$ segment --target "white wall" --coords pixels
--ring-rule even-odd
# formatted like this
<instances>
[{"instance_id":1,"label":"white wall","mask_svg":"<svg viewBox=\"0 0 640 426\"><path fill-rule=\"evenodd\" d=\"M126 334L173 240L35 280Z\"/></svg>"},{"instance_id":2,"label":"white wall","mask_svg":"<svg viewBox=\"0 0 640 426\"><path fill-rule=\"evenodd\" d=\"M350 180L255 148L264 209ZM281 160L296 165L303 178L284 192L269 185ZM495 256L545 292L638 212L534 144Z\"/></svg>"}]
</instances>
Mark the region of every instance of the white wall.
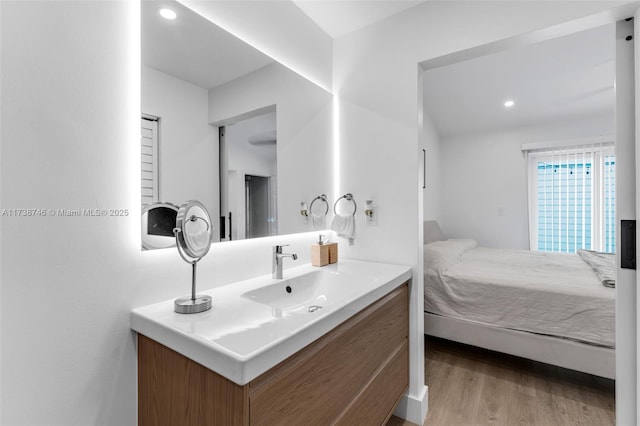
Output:
<instances>
[{"instance_id":1,"label":"white wall","mask_svg":"<svg viewBox=\"0 0 640 426\"><path fill-rule=\"evenodd\" d=\"M505 133L481 134L459 139L444 139L443 144L442 166L443 172L443 219L439 222L444 233L447 238L473 238L484 246L505 248L528 249L527 195L526 164L525 157L520 148L521 136L517 133L513 134Z\"/></svg>"},{"instance_id":2,"label":"white wall","mask_svg":"<svg viewBox=\"0 0 640 426\"><path fill-rule=\"evenodd\" d=\"M131 308L188 294L190 287L190 267L172 250L140 251L139 137L140 101L139 11L136 2L93 1L1 1L1 68L1 208L97 208L130 209L127 217L0 217L1 295L1 424L6 425L136 425L136 354L133 334L128 327ZM300 235L216 244L198 268L199 289L206 289L270 272L271 245L290 242L300 260L286 264L284 268L310 261L310 247L316 235Z\"/></svg>"},{"instance_id":3,"label":"white wall","mask_svg":"<svg viewBox=\"0 0 640 426\"><path fill-rule=\"evenodd\" d=\"M421 149L418 139L418 110L419 92L417 64L433 58L545 28L584 16L597 13L620 4L616 2L500 2L457 1L453 2L426 2L380 23L334 40L334 93L340 97L340 192L353 192L357 199L375 198L380 209L378 228L361 230L356 245L343 251L346 256L413 265L414 279L411 292L410 368L411 380L406 407L402 407L410 421L420 423L424 414L422 319L422 251L420 222L423 218L418 172Z\"/></svg>"},{"instance_id":4,"label":"white wall","mask_svg":"<svg viewBox=\"0 0 640 426\"><path fill-rule=\"evenodd\" d=\"M423 220L436 220L441 224L443 217L443 207L442 194L443 192L441 150L442 140L435 128L434 124L425 110L423 113L423 138L426 160L426 174L423 175L423 183L425 187L423 191Z\"/></svg>"},{"instance_id":5,"label":"white wall","mask_svg":"<svg viewBox=\"0 0 640 426\"><path fill-rule=\"evenodd\" d=\"M249 138L267 131L276 130L276 112L261 115L248 120L241 121L234 124L225 126L225 139L228 151L228 167L232 170L240 170L250 172L262 176L271 176L277 174L276 160L277 154L276 149L276 145L256 146L249 143Z\"/></svg>"},{"instance_id":6,"label":"white wall","mask_svg":"<svg viewBox=\"0 0 640 426\"><path fill-rule=\"evenodd\" d=\"M440 223L444 234L450 238L474 238L479 244L489 247L529 250L527 176L526 156L521 150L522 143L583 138L602 135L614 134L613 110L609 113L563 122L541 124L537 126L447 137L442 140L442 153L441 162L443 181L443 194L442 201L443 217Z\"/></svg>"},{"instance_id":7,"label":"white wall","mask_svg":"<svg viewBox=\"0 0 640 426\"><path fill-rule=\"evenodd\" d=\"M214 218L219 214L219 163L218 128L208 124L208 90L147 67L142 66L142 83L141 112L160 117L159 140L159 177L160 201L172 202L179 205L188 200L194 199L202 202Z\"/></svg>"},{"instance_id":8,"label":"white wall","mask_svg":"<svg viewBox=\"0 0 640 426\"><path fill-rule=\"evenodd\" d=\"M211 123L222 123L251 111L259 110L275 105L277 124L277 180L278 231L285 234L310 231L310 226L302 221L299 211L301 201L309 202L319 194L327 194L330 200L333 200L332 145L332 98L329 93L278 63L273 63L257 71L211 90L209 96L209 118Z\"/></svg>"}]
</instances>

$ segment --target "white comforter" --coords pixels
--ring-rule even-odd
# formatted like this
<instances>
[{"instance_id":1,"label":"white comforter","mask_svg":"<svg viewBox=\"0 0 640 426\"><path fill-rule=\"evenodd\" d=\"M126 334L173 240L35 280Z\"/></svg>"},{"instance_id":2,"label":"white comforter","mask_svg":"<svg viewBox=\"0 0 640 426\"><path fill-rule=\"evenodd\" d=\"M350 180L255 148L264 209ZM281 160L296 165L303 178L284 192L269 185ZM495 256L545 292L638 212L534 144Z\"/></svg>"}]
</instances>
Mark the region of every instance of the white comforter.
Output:
<instances>
[{"instance_id":1,"label":"white comforter","mask_svg":"<svg viewBox=\"0 0 640 426\"><path fill-rule=\"evenodd\" d=\"M425 245L425 311L445 316L493 326L567 338L600 346L614 347L615 299L615 289L604 287L593 270L577 255L515 250L492 249L478 246L474 240L446 240Z\"/></svg>"}]
</instances>

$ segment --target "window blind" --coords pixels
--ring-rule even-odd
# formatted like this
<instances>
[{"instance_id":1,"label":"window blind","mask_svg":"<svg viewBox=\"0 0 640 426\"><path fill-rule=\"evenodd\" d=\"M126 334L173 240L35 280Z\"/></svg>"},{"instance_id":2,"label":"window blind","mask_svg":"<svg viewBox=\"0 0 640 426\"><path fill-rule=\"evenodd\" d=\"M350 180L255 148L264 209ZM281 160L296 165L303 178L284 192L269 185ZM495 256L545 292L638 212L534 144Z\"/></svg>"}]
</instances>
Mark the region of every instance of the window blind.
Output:
<instances>
[{"instance_id":1,"label":"window blind","mask_svg":"<svg viewBox=\"0 0 640 426\"><path fill-rule=\"evenodd\" d=\"M158 168L158 118L153 118L143 117L141 121L141 185L142 207L159 201Z\"/></svg>"},{"instance_id":2,"label":"window blind","mask_svg":"<svg viewBox=\"0 0 640 426\"><path fill-rule=\"evenodd\" d=\"M529 173L529 220L531 247L532 250L573 253L579 249L587 249L610 252L615 252L615 156L613 142L599 142L593 144L573 146L561 146L527 150Z\"/></svg>"}]
</instances>

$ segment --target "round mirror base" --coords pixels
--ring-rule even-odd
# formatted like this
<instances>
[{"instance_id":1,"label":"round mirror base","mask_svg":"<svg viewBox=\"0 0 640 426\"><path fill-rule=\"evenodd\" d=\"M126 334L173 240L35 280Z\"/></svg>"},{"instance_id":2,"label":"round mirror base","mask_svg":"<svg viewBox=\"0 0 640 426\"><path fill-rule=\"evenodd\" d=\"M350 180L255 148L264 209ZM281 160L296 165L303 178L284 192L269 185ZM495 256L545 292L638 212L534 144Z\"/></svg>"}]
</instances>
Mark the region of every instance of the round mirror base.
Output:
<instances>
[{"instance_id":1,"label":"round mirror base","mask_svg":"<svg viewBox=\"0 0 640 426\"><path fill-rule=\"evenodd\" d=\"M211 309L212 305L212 298L207 295L196 295L195 300L188 296L181 298L175 300L174 310L176 313L187 314L191 314L203 312Z\"/></svg>"}]
</instances>

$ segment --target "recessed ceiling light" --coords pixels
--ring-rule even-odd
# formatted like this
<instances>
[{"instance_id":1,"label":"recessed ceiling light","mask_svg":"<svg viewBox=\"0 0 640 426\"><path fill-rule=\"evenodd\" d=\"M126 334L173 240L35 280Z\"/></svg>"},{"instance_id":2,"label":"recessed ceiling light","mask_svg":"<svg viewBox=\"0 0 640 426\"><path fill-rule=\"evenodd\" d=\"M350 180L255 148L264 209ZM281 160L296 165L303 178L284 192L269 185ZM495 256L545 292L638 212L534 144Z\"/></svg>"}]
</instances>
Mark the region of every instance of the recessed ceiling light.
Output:
<instances>
[{"instance_id":1,"label":"recessed ceiling light","mask_svg":"<svg viewBox=\"0 0 640 426\"><path fill-rule=\"evenodd\" d=\"M165 9L161 9L160 12L159 12L162 17L168 20L172 20L176 18L177 16L176 12L170 9L166 9L165 7Z\"/></svg>"},{"instance_id":2,"label":"recessed ceiling light","mask_svg":"<svg viewBox=\"0 0 640 426\"><path fill-rule=\"evenodd\" d=\"M508 100L504 102L504 106L507 108L510 108L514 106L515 104L516 103L512 100Z\"/></svg>"}]
</instances>

